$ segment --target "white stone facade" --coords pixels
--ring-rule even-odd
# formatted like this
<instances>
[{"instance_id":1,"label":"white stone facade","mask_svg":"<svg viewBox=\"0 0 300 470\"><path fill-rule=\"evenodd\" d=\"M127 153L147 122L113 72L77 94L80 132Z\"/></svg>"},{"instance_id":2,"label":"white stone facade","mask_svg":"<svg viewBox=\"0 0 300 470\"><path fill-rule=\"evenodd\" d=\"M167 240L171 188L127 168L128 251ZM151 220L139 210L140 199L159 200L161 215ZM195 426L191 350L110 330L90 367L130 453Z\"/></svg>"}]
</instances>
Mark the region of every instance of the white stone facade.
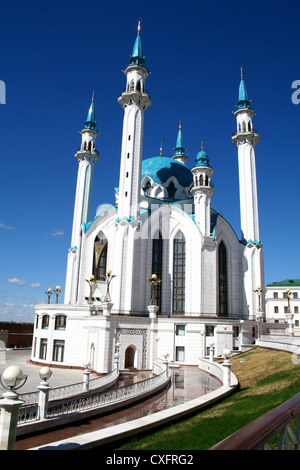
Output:
<instances>
[{"instance_id":1,"label":"white stone facade","mask_svg":"<svg viewBox=\"0 0 300 470\"><path fill-rule=\"evenodd\" d=\"M170 157L160 156L142 160L144 113L151 102L145 90L145 82L148 72L139 53L141 45L139 35L133 62L125 69L126 88L119 99L124 115L119 187L116 191L115 205L100 205L93 220L88 220L93 170L93 165L100 159L95 147L96 136L93 107L89 122L92 126L83 130L81 150L76 155L79 165L75 202L72 240L68 255L64 304L36 306L36 317L31 361L70 367L82 367L86 361L90 361L94 370L104 373L113 370L116 353L120 359L120 368L150 369L157 358L167 353L170 360L179 364L198 364L199 357L207 356L212 346L215 356L221 356L223 349L240 349L254 342L252 324L257 308L256 287L264 284L262 247L259 241L257 197L254 148L257 138L252 128L248 128L246 136L239 127L243 112L252 122L253 110L236 111L238 129L233 142L238 146L242 215L242 231L250 238L239 240L228 222L211 208L214 191L212 181L213 170L203 149L198 155L192 171L187 168L183 145L176 146L176 156ZM161 282L155 289L157 308L150 307L151 289L149 280L154 272ZM253 214L244 223L244 210ZM111 279L108 296L107 279Z\"/></svg>"},{"instance_id":2,"label":"white stone facade","mask_svg":"<svg viewBox=\"0 0 300 470\"><path fill-rule=\"evenodd\" d=\"M282 324L292 322L293 328L293 332L295 336L300 336L300 280L294 279L272 283L266 287L265 298L266 321Z\"/></svg>"}]
</instances>

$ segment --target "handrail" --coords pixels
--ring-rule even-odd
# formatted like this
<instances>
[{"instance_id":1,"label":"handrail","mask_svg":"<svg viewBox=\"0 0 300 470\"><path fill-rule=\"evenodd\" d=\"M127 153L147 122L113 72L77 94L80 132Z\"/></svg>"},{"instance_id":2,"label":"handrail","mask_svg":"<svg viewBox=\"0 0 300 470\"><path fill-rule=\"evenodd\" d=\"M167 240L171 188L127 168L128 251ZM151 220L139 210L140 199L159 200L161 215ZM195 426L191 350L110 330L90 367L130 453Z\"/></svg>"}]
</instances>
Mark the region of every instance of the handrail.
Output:
<instances>
[{"instance_id":1,"label":"handrail","mask_svg":"<svg viewBox=\"0 0 300 470\"><path fill-rule=\"evenodd\" d=\"M300 416L300 393L299 393L281 405L269 411L231 435L209 449L212 450L256 450L269 449L268 442L272 437L281 432L278 449L282 447L283 441L289 433L294 445L294 448L298 448L299 442L299 437L294 434L289 424L294 419ZM286 444L288 448L288 443L286 439Z\"/></svg>"},{"instance_id":2,"label":"handrail","mask_svg":"<svg viewBox=\"0 0 300 470\"><path fill-rule=\"evenodd\" d=\"M51 388L49 392L49 400L53 400L61 398L66 398L76 394L82 393L83 391L84 382L78 382L78 383ZM115 368L114 370L102 376L94 378L89 381L89 390L95 390L103 388L114 384L117 379L119 375L119 371ZM39 391L33 391L33 392L29 392L19 395L20 399L24 402L24 405L31 405L39 402Z\"/></svg>"}]
</instances>

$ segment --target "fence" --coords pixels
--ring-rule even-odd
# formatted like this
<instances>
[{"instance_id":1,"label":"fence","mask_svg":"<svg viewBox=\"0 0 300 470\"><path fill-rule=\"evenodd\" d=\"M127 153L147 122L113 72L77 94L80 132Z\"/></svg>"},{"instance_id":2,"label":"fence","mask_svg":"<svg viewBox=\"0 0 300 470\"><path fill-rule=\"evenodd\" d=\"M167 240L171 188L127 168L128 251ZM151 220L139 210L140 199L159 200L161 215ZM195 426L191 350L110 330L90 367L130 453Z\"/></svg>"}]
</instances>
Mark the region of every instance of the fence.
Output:
<instances>
[{"instance_id":1,"label":"fence","mask_svg":"<svg viewBox=\"0 0 300 470\"><path fill-rule=\"evenodd\" d=\"M47 411L47 418L56 418L71 415L79 416L77 414L92 410L106 411L110 408L116 408L121 405L125 405L134 400L159 390L171 380L171 377L166 369L158 375L152 377L127 386L123 386L106 391L91 392L70 397L64 399L60 399L49 401ZM40 420L40 416L38 403L23 405L19 410L18 419L18 425L25 424Z\"/></svg>"},{"instance_id":2,"label":"fence","mask_svg":"<svg viewBox=\"0 0 300 470\"><path fill-rule=\"evenodd\" d=\"M72 396L83 392L84 382L53 388L50 389L49 398L50 402L52 400L60 399ZM89 382L89 390L97 390L105 388L114 384L119 376L118 370L114 369L113 371L103 376L92 379ZM24 400L24 405L32 405L38 403L39 399L39 391L20 394L19 397L23 402Z\"/></svg>"}]
</instances>

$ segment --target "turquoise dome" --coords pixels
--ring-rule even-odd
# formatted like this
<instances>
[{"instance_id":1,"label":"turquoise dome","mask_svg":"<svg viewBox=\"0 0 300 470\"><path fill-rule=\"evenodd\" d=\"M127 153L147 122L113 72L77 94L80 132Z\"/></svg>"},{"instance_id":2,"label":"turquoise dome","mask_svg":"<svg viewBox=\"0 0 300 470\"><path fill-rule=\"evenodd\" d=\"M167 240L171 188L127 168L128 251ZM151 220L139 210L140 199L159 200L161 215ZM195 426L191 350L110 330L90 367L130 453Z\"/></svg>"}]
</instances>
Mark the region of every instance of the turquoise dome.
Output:
<instances>
[{"instance_id":1,"label":"turquoise dome","mask_svg":"<svg viewBox=\"0 0 300 470\"><path fill-rule=\"evenodd\" d=\"M204 166L209 167L209 161L208 156L204 150L202 150L197 154L196 163L195 161L195 166Z\"/></svg>"},{"instance_id":2,"label":"turquoise dome","mask_svg":"<svg viewBox=\"0 0 300 470\"><path fill-rule=\"evenodd\" d=\"M187 187L191 185L193 181L193 177L191 171L185 165L174 159L168 157L158 156L156 157L150 158L143 160L142 165L142 180L145 176L149 176L155 183L162 184L166 183L169 178L173 176L175 177L180 185L184 187Z\"/></svg>"}]
</instances>

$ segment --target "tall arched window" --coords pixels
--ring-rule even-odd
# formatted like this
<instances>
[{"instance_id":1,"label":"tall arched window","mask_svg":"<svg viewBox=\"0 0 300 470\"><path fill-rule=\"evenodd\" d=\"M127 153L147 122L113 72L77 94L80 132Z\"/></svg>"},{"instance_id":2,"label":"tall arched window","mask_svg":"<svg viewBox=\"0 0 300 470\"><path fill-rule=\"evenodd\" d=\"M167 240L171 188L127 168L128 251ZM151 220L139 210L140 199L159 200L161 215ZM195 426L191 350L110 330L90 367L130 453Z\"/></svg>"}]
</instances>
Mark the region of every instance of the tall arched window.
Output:
<instances>
[{"instance_id":1,"label":"tall arched window","mask_svg":"<svg viewBox=\"0 0 300 470\"><path fill-rule=\"evenodd\" d=\"M156 274L159 280L163 279L162 278L162 267L163 245L163 240L161 235L160 232L158 238L154 238L152 244L152 274ZM161 310L161 298L162 286L162 282L161 282L156 286L155 290L157 305L159 308L158 312L162 311Z\"/></svg>"},{"instance_id":2,"label":"tall arched window","mask_svg":"<svg viewBox=\"0 0 300 470\"><path fill-rule=\"evenodd\" d=\"M147 182L144 188L143 187L144 193L146 196L150 196L151 192L151 185L150 181L147 181Z\"/></svg>"},{"instance_id":3,"label":"tall arched window","mask_svg":"<svg viewBox=\"0 0 300 470\"><path fill-rule=\"evenodd\" d=\"M218 251L219 276L219 316L227 316L227 261L226 248L222 240L221 242Z\"/></svg>"},{"instance_id":4,"label":"tall arched window","mask_svg":"<svg viewBox=\"0 0 300 470\"><path fill-rule=\"evenodd\" d=\"M95 277L95 279L100 280L104 280L103 274L104 275L106 274L107 262L107 256L108 242L105 236L100 234L95 240L94 247L94 256L93 273Z\"/></svg>"},{"instance_id":5,"label":"tall arched window","mask_svg":"<svg viewBox=\"0 0 300 470\"><path fill-rule=\"evenodd\" d=\"M176 188L173 182L171 181L169 184L168 188L167 186L168 196L169 199L173 199L175 198Z\"/></svg>"},{"instance_id":6,"label":"tall arched window","mask_svg":"<svg viewBox=\"0 0 300 470\"><path fill-rule=\"evenodd\" d=\"M174 240L173 245L173 304L172 308L173 314L182 315L185 313L185 239L183 233L179 232Z\"/></svg>"}]
</instances>

